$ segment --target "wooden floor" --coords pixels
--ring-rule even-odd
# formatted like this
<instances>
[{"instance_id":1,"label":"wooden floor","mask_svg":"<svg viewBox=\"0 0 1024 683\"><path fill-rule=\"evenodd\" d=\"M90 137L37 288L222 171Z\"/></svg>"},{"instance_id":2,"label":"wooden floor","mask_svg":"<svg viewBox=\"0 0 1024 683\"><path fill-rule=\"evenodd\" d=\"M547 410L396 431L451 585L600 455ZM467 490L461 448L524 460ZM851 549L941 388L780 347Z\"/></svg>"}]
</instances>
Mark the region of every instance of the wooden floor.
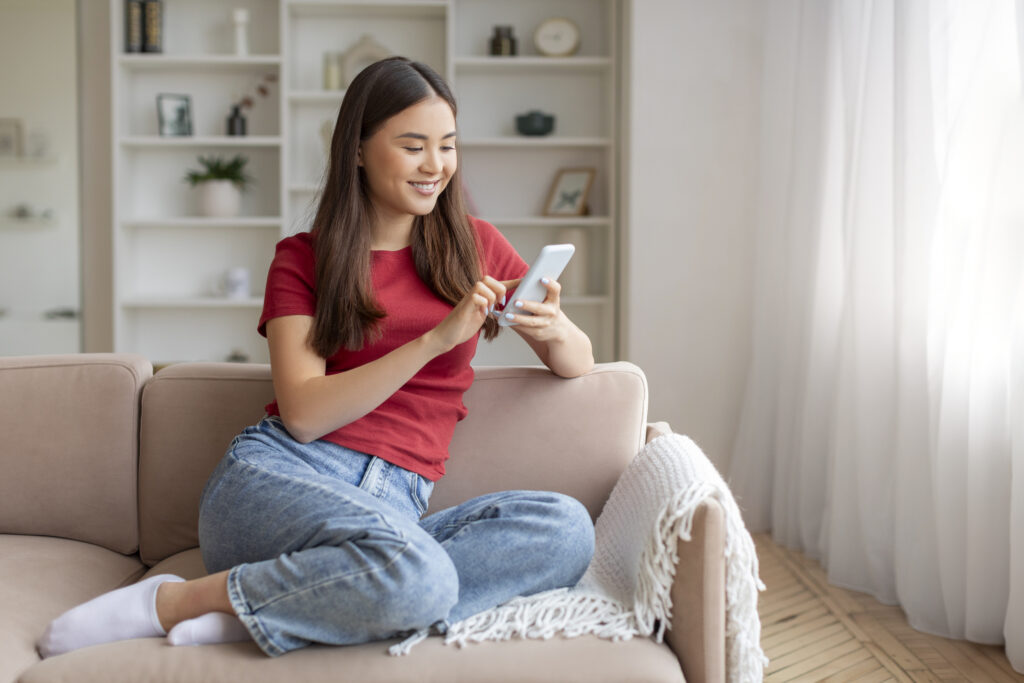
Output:
<instances>
[{"instance_id":1,"label":"wooden floor","mask_svg":"<svg viewBox=\"0 0 1024 683\"><path fill-rule=\"evenodd\" d=\"M855 681L859 682L916 681L1024 682L1024 676L1011 668L1002 648L946 639L912 630L899 607L882 605L871 596L830 586L820 565L799 553L777 546L768 535L754 535L759 557L761 576L768 589L759 596L759 611L762 623L762 647L771 661L765 673L765 681Z\"/></svg>"}]
</instances>

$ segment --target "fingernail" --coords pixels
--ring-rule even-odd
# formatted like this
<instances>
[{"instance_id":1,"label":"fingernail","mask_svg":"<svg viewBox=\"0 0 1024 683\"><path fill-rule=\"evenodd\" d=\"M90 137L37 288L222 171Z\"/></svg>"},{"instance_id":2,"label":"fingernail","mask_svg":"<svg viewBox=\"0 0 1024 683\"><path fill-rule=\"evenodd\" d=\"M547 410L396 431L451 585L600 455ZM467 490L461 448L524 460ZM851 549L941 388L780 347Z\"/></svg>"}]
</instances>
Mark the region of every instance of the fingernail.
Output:
<instances>
[{"instance_id":1,"label":"fingernail","mask_svg":"<svg viewBox=\"0 0 1024 683\"><path fill-rule=\"evenodd\" d=\"M550 283L550 279L546 277L545 277L541 280L543 284L548 284Z\"/></svg>"},{"instance_id":2,"label":"fingernail","mask_svg":"<svg viewBox=\"0 0 1024 683\"><path fill-rule=\"evenodd\" d=\"M506 303L506 295L503 294L503 295L500 302L503 307Z\"/></svg>"},{"instance_id":3,"label":"fingernail","mask_svg":"<svg viewBox=\"0 0 1024 683\"><path fill-rule=\"evenodd\" d=\"M515 319L515 315L511 313L507 313L506 312L505 317L507 320L513 320Z\"/></svg>"},{"instance_id":4,"label":"fingernail","mask_svg":"<svg viewBox=\"0 0 1024 683\"><path fill-rule=\"evenodd\" d=\"M517 308L522 308L524 304L523 303L521 300L517 300L514 305Z\"/></svg>"}]
</instances>

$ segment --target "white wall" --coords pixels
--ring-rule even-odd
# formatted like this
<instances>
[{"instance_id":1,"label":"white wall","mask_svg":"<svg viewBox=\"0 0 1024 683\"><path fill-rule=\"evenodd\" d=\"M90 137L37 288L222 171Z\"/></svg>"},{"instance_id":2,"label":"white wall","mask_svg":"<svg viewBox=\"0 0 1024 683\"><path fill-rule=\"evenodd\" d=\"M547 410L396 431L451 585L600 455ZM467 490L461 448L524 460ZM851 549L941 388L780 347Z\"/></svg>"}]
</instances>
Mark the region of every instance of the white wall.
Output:
<instances>
[{"instance_id":1,"label":"white wall","mask_svg":"<svg viewBox=\"0 0 1024 683\"><path fill-rule=\"evenodd\" d=\"M0 118L19 120L25 158L0 162L0 310L0 355L77 352L80 348L78 320L47 320L43 314L57 308L80 310L78 188L76 35L74 0L4 0L0 11ZM54 214L51 222L12 220L9 216L18 205L27 205L36 216L47 210Z\"/></svg>"},{"instance_id":2,"label":"white wall","mask_svg":"<svg viewBox=\"0 0 1024 683\"><path fill-rule=\"evenodd\" d=\"M626 174L628 226L623 319L625 357L643 368L649 379L651 395L650 420L669 420L674 431L691 436L721 470L726 472L737 425L748 364L751 323L752 212L756 163L760 69L760 3L756 0L634 0L627 5L627 30L631 61L624 75L632 100L627 116L630 145Z\"/></svg>"}]
</instances>

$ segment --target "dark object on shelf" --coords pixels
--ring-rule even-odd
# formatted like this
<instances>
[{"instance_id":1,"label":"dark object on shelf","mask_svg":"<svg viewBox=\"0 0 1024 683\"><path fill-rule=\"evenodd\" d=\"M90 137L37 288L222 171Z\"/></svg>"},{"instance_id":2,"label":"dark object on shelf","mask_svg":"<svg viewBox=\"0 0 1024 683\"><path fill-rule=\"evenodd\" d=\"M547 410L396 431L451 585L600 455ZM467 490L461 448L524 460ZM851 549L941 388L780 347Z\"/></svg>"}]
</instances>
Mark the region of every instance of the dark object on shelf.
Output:
<instances>
[{"instance_id":1,"label":"dark object on shelf","mask_svg":"<svg viewBox=\"0 0 1024 683\"><path fill-rule=\"evenodd\" d=\"M490 41L490 55L495 56L513 56L517 54L517 41L514 35L512 26L494 26L494 33Z\"/></svg>"},{"instance_id":2,"label":"dark object on shelf","mask_svg":"<svg viewBox=\"0 0 1024 683\"><path fill-rule=\"evenodd\" d=\"M250 362L250 357L245 351L236 348L232 350L225 360L228 362L241 363L246 363Z\"/></svg>"},{"instance_id":3,"label":"dark object on shelf","mask_svg":"<svg viewBox=\"0 0 1024 683\"><path fill-rule=\"evenodd\" d=\"M69 307L57 307L44 312L44 318L48 320L65 320L76 319L80 316L76 309Z\"/></svg>"},{"instance_id":4,"label":"dark object on shelf","mask_svg":"<svg viewBox=\"0 0 1024 683\"><path fill-rule=\"evenodd\" d=\"M142 4L143 26L143 42L142 51L148 53L163 53L162 37L163 19L163 6L161 0L143 0Z\"/></svg>"},{"instance_id":5,"label":"dark object on shelf","mask_svg":"<svg viewBox=\"0 0 1024 683\"><path fill-rule=\"evenodd\" d=\"M126 0L125 5L125 38L124 51L127 53L138 53L143 51L143 4L142 0Z\"/></svg>"},{"instance_id":6,"label":"dark object on shelf","mask_svg":"<svg viewBox=\"0 0 1024 683\"><path fill-rule=\"evenodd\" d=\"M520 134L528 136L541 136L546 135L552 132L554 128L555 119L554 115L544 113L538 110L534 110L527 113L516 116L516 129Z\"/></svg>"},{"instance_id":7,"label":"dark object on shelf","mask_svg":"<svg viewBox=\"0 0 1024 683\"><path fill-rule=\"evenodd\" d=\"M246 136L246 118L241 114L240 105L233 105L231 109L231 114L227 119L227 136Z\"/></svg>"}]
</instances>

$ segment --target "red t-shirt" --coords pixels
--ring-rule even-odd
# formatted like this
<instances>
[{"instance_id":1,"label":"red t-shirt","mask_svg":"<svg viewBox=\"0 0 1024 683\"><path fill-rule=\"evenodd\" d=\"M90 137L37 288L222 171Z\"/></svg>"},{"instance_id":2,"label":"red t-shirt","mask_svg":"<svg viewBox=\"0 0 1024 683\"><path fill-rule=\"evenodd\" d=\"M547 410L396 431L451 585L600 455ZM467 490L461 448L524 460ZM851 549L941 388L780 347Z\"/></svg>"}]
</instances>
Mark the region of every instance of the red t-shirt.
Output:
<instances>
[{"instance_id":1,"label":"red t-shirt","mask_svg":"<svg viewBox=\"0 0 1024 683\"><path fill-rule=\"evenodd\" d=\"M435 481L442 477L455 424L467 414L461 398L472 382L474 374L470 364L476 350L479 333L466 342L431 360L393 395L368 414L321 438L367 454L374 455ZM437 297L416 274L410 246L399 251L372 251L372 286L377 303L388 315L379 322L382 337L356 351L341 350L326 361L326 375L336 374L374 360L433 329L454 307ZM267 320L288 315L315 315L315 264L312 235L306 231L280 241L269 270L263 308L258 330L264 337ZM501 281L522 277L529 267L494 225L471 217L471 222L478 234L485 273ZM265 408L270 415L280 415L276 400Z\"/></svg>"}]
</instances>

